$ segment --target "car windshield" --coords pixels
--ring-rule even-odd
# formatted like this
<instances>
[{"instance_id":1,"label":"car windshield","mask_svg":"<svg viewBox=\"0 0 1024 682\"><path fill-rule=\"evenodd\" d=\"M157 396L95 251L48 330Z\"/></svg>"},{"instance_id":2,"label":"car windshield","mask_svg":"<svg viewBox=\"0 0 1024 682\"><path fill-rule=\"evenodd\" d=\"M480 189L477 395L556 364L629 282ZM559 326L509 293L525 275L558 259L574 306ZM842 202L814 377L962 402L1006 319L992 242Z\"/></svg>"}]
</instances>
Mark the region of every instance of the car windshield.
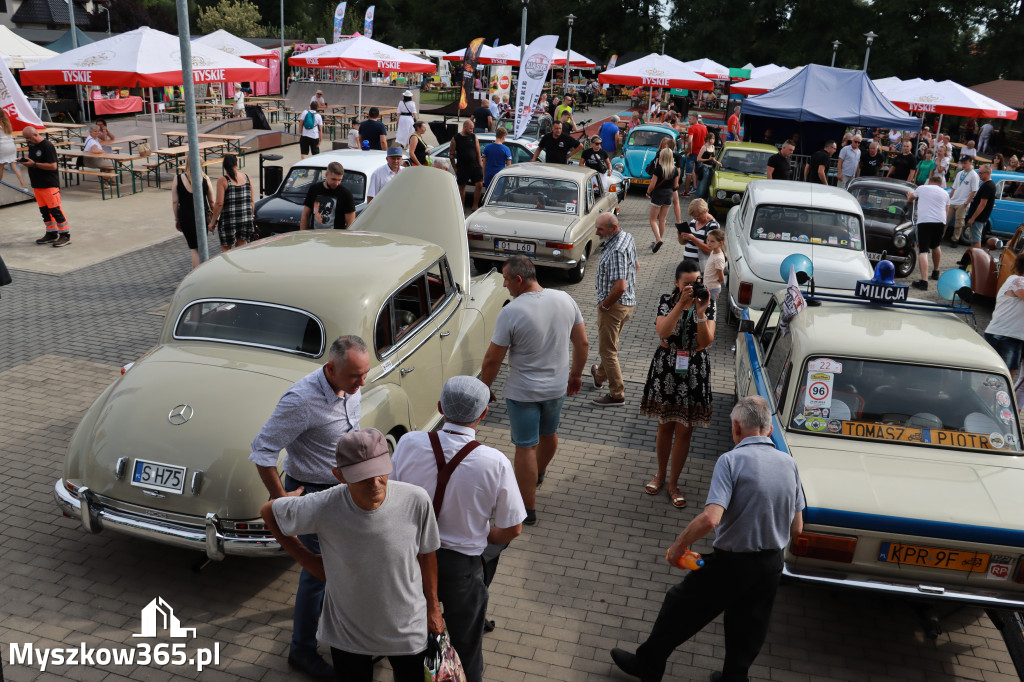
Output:
<instances>
[{"instance_id":1,"label":"car windshield","mask_svg":"<svg viewBox=\"0 0 1024 682\"><path fill-rule=\"evenodd\" d=\"M886 362L816 357L809 360L800 375L800 384L791 424L796 431L838 437L909 443L931 447L999 451L1003 454L1021 453L1020 432L1008 382L1003 375L988 372Z\"/></svg>"},{"instance_id":2,"label":"car windshield","mask_svg":"<svg viewBox=\"0 0 1024 682\"><path fill-rule=\"evenodd\" d=\"M768 151L733 149L726 149L720 159L722 171L738 173L765 177L768 159L774 152Z\"/></svg>"},{"instance_id":3,"label":"car windshield","mask_svg":"<svg viewBox=\"0 0 1024 682\"><path fill-rule=\"evenodd\" d=\"M626 145L633 147L644 146L657 148L663 139L672 137L670 133L653 130L634 130L629 136Z\"/></svg>"},{"instance_id":4,"label":"car windshield","mask_svg":"<svg viewBox=\"0 0 1024 682\"><path fill-rule=\"evenodd\" d=\"M519 209L543 211L575 215L579 215L579 189L577 183L568 180L512 175L504 175L495 178L492 184L486 205Z\"/></svg>"},{"instance_id":5,"label":"car windshield","mask_svg":"<svg viewBox=\"0 0 1024 682\"><path fill-rule=\"evenodd\" d=\"M270 348L310 356L320 356L324 350L324 330L322 324L314 317L300 310L267 304L232 300L201 300L189 304L180 315L175 327L174 338L202 340Z\"/></svg>"},{"instance_id":6,"label":"car windshield","mask_svg":"<svg viewBox=\"0 0 1024 682\"><path fill-rule=\"evenodd\" d=\"M865 218L896 226L905 222L910 218L905 218L905 212L909 204L906 192L895 189L867 186L852 188L852 194L862 208Z\"/></svg>"},{"instance_id":7,"label":"car windshield","mask_svg":"<svg viewBox=\"0 0 1024 682\"><path fill-rule=\"evenodd\" d=\"M861 218L857 215L827 210L796 206L784 206L762 205L757 208L751 228L751 239L798 242L860 251L863 247L863 228Z\"/></svg>"},{"instance_id":8,"label":"car windshield","mask_svg":"<svg viewBox=\"0 0 1024 682\"><path fill-rule=\"evenodd\" d=\"M302 167L295 167L290 170L280 192L282 196L292 202L301 204L304 200L311 184L325 181L325 169ZM365 201L366 176L358 171L345 170L341 184L351 192L357 205Z\"/></svg>"}]
</instances>

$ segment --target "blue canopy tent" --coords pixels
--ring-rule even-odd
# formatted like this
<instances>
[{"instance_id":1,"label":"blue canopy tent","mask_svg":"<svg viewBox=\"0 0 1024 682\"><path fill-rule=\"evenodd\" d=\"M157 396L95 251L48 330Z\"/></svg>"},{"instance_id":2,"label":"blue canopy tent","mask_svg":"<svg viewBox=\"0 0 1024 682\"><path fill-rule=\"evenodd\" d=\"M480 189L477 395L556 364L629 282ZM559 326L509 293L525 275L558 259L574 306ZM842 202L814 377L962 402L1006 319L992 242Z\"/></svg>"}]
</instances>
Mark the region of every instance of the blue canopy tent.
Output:
<instances>
[{"instance_id":1,"label":"blue canopy tent","mask_svg":"<svg viewBox=\"0 0 1024 682\"><path fill-rule=\"evenodd\" d=\"M57 40L47 45L48 49L61 53L67 52L75 48L71 34L71 28ZM85 45L96 42L75 26L74 29L77 39L78 46Z\"/></svg>"},{"instance_id":2,"label":"blue canopy tent","mask_svg":"<svg viewBox=\"0 0 1024 682\"><path fill-rule=\"evenodd\" d=\"M778 87L766 93L746 98L741 107L747 140L761 141L767 137L771 142L777 144L799 133L797 153L808 154L820 148L827 138L839 141L847 127L895 129L905 131L921 131L922 120L899 109L884 97L865 72L810 64Z\"/></svg>"}]
</instances>

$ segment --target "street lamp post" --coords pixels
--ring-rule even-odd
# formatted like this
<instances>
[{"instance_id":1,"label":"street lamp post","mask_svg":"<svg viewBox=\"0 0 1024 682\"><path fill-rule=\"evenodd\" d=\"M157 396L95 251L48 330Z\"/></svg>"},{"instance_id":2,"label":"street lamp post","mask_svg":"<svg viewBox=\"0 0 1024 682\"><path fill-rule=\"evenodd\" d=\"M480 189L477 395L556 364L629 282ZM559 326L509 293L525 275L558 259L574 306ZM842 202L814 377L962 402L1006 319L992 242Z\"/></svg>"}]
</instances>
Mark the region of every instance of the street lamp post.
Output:
<instances>
[{"instance_id":1,"label":"street lamp post","mask_svg":"<svg viewBox=\"0 0 1024 682\"><path fill-rule=\"evenodd\" d=\"M74 5L74 0L67 0L73 50L79 48L75 22ZM78 96L80 107L81 120L83 123L86 119L86 108L80 87L76 84L75 89L76 95Z\"/></svg>"},{"instance_id":2,"label":"street lamp post","mask_svg":"<svg viewBox=\"0 0 1024 682\"><path fill-rule=\"evenodd\" d=\"M661 34L662 43L661 50L661 54L663 55L665 54L666 38L667 37L665 33Z\"/></svg>"},{"instance_id":3,"label":"street lamp post","mask_svg":"<svg viewBox=\"0 0 1024 682\"><path fill-rule=\"evenodd\" d=\"M281 88L280 95L284 98L286 91L286 77L285 73L286 69L285 50L285 39L284 8L284 0L281 0L280 5L281 44L280 51L279 67L281 80Z\"/></svg>"},{"instance_id":4,"label":"street lamp post","mask_svg":"<svg viewBox=\"0 0 1024 682\"><path fill-rule=\"evenodd\" d=\"M841 44L839 40L835 40L831 43L833 47L833 52L831 66L834 67L835 65L836 56L838 49Z\"/></svg>"},{"instance_id":5,"label":"street lamp post","mask_svg":"<svg viewBox=\"0 0 1024 682\"><path fill-rule=\"evenodd\" d=\"M108 29L107 34L108 32L108 38L111 34L111 21L109 9L106 5L99 5L99 11L106 13L107 17Z\"/></svg>"},{"instance_id":6,"label":"street lamp post","mask_svg":"<svg viewBox=\"0 0 1024 682\"><path fill-rule=\"evenodd\" d=\"M563 94L568 91L571 71L571 52L572 30L576 16L572 14L567 16L569 28L568 35L568 45L566 62L564 75Z\"/></svg>"},{"instance_id":7,"label":"street lamp post","mask_svg":"<svg viewBox=\"0 0 1024 682\"><path fill-rule=\"evenodd\" d=\"M871 47L875 39L879 36L872 31L870 31L864 35L867 41L867 46L866 50L863 70L866 72L867 71Z\"/></svg>"},{"instance_id":8,"label":"street lamp post","mask_svg":"<svg viewBox=\"0 0 1024 682\"><path fill-rule=\"evenodd\" d=\"M523 62L525 59L526 37L527 9L529 0L522 0L521 38L521 48L520 69L523 69Z\"/></svg>"}]
</instances>

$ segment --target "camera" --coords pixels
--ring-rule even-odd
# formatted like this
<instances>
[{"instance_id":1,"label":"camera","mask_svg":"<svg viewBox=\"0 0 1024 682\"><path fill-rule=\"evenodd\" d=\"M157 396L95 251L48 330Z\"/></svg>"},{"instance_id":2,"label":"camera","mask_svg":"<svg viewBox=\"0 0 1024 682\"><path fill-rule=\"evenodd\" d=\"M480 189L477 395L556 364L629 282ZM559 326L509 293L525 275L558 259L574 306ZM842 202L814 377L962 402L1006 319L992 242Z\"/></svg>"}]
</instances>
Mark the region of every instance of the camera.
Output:
<instances>
[{"instance_id":1,"label":"camera","mask_svg":"<svg viewBox=\"0 0 1024 682\"><path fill-rule=\"evenodd\" d=\"M709 292L703 283L702 278L699 278L692 283L692 294L694 299L704 302L708 300L710 296Z\"/></svg>"}]
</instances>

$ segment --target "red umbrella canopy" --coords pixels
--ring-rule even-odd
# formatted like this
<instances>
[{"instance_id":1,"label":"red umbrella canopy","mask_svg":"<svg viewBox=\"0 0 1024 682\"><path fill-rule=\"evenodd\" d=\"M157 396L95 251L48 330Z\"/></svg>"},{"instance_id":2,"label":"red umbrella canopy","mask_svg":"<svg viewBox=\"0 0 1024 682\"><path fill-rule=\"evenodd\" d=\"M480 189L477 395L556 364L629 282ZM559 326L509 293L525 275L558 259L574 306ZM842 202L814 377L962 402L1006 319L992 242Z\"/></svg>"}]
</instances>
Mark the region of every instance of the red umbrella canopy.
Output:
<instances>
[{"instance_id":1,"label":"red umbrella canopy","mask_svg":"<svg viewBox=\"0 0 1024 682\"><path fill-rule=\"evenodd\" d=\"M652 53L647 56L603 72L598 77L598 81L602 83L660 88L682 88L696 90L711 90L714 86L712 81L697 74L683 63L669 56Z\"/></svg>"},{"instance_id":2,"label":"red umbrella canopy","mask_svg":"<svg viewBox=\"0 0 1024 682\"><path fill-rule=\"evenodd\" d=\"M132 87L159 87L183 84L179 37L143 26L138 29L89 44L58 55L21 71L21 80L24 85L52 85L57 84ZM192 43L191 47L193 78L195 83L247 81L265 81L269 79L269 69L211 47Z\"/></svg>"},{"instance_id":3,"label":"red umbrella canopy","mask_svg":"<svg viewBox=\"0 0 1024 682\"><path fill-rule=\"evenodd\" d=\"M1017 113L1013 108L950 80L938 82L931 80L916 82L909 82L903 86L886 91L883 95L901 109L916 112L934 113L968 117L1017 119Z\"/></svg>"},{"instance_id":4,"label":"red umbrella canopy","mask_svg":"<svg viewBox=\"0 0 1024 682\"><path fill-rule=\"evenodd\" d=\"M430 73L436 70L435 64L393 47L364 36L359 36L341 42L335 43L290 57L288 63L293 66L312 68L323 68L360 69L373 71L414 72Z\"/></svg>"},{"instance_id":5,"label":"red umbrella canopy","mask_svg":"<svg viewBox=\"0 0 1024 682\"><path fill-rule=\"evenodd\" d=\"M192 45L205 45L242 58L248 60L271 59L279 59L279 54L277 50L267 50L235 36L224 29L219 29L213 33L194 39Z\"/></svg>"}]
</instances>

